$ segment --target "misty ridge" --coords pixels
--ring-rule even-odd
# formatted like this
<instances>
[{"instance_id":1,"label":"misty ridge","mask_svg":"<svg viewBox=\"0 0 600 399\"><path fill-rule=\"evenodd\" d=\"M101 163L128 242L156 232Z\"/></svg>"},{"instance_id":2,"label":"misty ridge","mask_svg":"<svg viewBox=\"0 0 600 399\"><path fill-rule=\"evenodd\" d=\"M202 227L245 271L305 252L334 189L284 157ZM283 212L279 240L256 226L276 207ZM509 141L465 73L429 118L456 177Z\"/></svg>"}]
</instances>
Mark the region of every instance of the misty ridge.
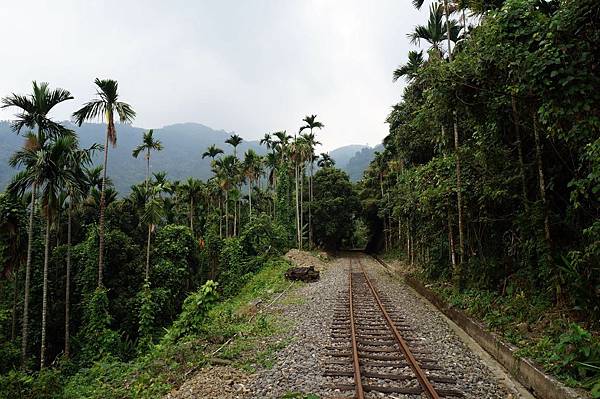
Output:
<instances>
[{"instance_id":1,"label":"misty ridge","mask_svg":"<svg viewBox=\"0 0 600 399\"><path fill-rule=\"evenodd\" d=\"M202 153L213 143L227 154L233 154L233 148L224 142L233 132L217 130L202 124L188 122L168 125L153 131L155 135L163 144L164 150L153 153L151 161L151 172L165 172L170 180L184 180L189 177L206 180L212 176L210 157L202 158ZM116 147L110 147L108 173L119 194L126 195L130 192L131 186L145 179L145 157L134 158L131 151L139 144L146 129L126 124L117 124L118 136ZM336 148L328 153L335 161L337 167L347 172L352 181L358 181L373 158L375 150L382 149L381 145L375 148L364 145L353 144ZM24 138L12 132L9 121L0 121L0 188L4 189L18 171L8 165L9 157L23 145ZM80 127L69 121L63 121L63 125L77 133L82 147L88 147L95 143L104 143L107 125L100 123L85 123ZM266 147L260 145L259 140L248 140L244 139L237 149L238 154L243 154L250 148L260 155L265 155L267 151ZM103 153L99 150L94 157L94 165L101 165Z\"/></svg>"}]
</instances>

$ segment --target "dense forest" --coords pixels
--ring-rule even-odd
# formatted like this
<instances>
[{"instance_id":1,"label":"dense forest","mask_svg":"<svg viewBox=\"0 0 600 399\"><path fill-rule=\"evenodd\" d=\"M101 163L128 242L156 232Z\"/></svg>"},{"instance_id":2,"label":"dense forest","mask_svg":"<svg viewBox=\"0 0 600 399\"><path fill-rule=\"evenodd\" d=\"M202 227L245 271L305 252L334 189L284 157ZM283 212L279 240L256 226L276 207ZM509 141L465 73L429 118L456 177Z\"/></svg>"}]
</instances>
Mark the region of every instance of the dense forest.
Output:
<instances>
[{"instance_id":1,"label":"dense forest","mask_svg":"<svg viewBox=\"0 0 600 399\"><path fill-rule=\"evenodd\" d=\"M372 236L370 250L396 252L411 265L418 265L424 279L437 285L455 304L469 309L523 348L523 355L533 356L551 370L569 380L577 379L600 395L600 346L598 342L600 307L600 85L599 65L600 13L597 1L516 0L485 2L471 1L454 3L446 0L430 5L428 21L409 34L412 42L423 49L410 51L406 61L393 74L393 80L404 79L408 82L401 100L388 116L389 133L361 182L361 197ZM420 7L423 2L415 0L413 5Z\"/></svg>"},{"instance_id":2,"label":"dense forest","mask_svg":"<svg viewBox=\"0 0 600 399\"><path fill-rule=\"evenodd\" d=\"M316 132L324 127L315 114L305 117L298 132L292 136L283 131L265 135L260 142L266 155L260 156L253 149L237 154L243 138L234 134L224 141L198 150L199 155L211 161L213 176L204 181L189 177L186 181L171 181L164 172L151 173L152 158L165 147L150 129L130 156L143 159L145 179L131 188L128 196L120 197L109 176L109 152L117 145L118 127L135 119L134 107L120 100L117 81L96 79L97 96L72 115L78 125L90 120L105 122L106 142L81 148L76 132L51 118L52 107L73 98L66 89L51 89L48 84L33 82L31 94L10 94L2 99L2 106L17 112L11 128L24 139L22 148L14 153L8 162L20 169L0 198L0 252L2 284L0 303L0 397L82 397L106 395L79 383L78 371L106 362L127 362L155 352L162 346L199 333L204 327L201 320L216 297L231 298L258 270L281 261L278 257L290 247L335 249L353 243L352 231L361 204L346 173L334 168L335 161L327 154L316 155ZM99 154L104 161L103 166L92 166L92 159ZM231 147L231 155L224 154L223 146Z\"/></svg>"}]
</instances>

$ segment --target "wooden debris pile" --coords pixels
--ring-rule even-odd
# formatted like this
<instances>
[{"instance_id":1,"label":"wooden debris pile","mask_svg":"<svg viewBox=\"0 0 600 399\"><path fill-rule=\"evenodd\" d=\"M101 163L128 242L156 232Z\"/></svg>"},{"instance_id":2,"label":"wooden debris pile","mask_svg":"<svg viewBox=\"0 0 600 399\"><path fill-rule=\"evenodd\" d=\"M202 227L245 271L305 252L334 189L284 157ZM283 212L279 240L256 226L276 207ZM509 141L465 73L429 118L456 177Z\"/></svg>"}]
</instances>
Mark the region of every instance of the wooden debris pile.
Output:
<instances>
[{"instance_id":1,"label":"wooden debris pile","mask_svg":"<svg viewBox=\"0 0 600 399\"><path fill-rule=\"evenodd\" d=\"M320 272L315 269L313 265L308 267L293 267L287 270L285 276L288 280L297 281L311 282L318 281L320 277Z\"/></svg>"}]
</instances>

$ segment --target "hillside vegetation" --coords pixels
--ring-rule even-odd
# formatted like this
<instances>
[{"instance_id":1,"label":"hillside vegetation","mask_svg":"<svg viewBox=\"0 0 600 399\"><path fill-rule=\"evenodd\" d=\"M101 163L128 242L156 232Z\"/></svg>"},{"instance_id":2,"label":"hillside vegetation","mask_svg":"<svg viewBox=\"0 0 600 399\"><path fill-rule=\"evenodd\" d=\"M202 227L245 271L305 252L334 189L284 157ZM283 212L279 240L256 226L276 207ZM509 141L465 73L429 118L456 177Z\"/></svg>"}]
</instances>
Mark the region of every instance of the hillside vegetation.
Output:
<instances>
[{"instance_id":1,"label":"hillside vegetation","mask_svg":"<svg viewBox=\"0 0 600 399\"><path fill-rule=\"evenodd\" d=\"M595 397L600 397L600 155L600 77L599 72L600 12L596 1L558 1L512 0L488 3L466 2L480 22L475 26L464 26L461 10L448 16L447 2L432 4L427 24L418 26L409 36L426 51L410 51L407 62L394 71L394 78L408 81L402 99L388 116L389 134L361 181L363 204L372 236L370 248L397 254L456 305L465 308L521 347L521 354L532 357L569 383L590 388Z\"/></svg>"}]
</instances>

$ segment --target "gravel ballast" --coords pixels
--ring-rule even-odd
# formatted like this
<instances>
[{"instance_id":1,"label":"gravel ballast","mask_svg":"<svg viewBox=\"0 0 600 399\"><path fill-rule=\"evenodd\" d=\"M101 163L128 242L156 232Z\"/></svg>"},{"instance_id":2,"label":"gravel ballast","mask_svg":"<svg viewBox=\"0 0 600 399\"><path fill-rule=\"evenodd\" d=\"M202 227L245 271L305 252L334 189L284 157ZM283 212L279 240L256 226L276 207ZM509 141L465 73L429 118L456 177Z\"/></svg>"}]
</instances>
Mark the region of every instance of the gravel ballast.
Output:
<instances>
[{"instance_id":1,"label":"gravel ballast","mask_svg":"<svg viewBox=\"0 0 600 399\"><path fill-rule=\"evenodd\" d=\"M324 371L332 367L325 362L329 359L327 348L332 346L331 331L335 308L347 297L349 256L355 257L353 263L357 268L359 259L378 291L388 297L397 312L415 328L411 338L418 339L442 368L437 374L455 378L457 382L455 386L465 397L474 399L517 398L518 394L509 393L478 356L450 328L441 314L404 283L392 277L373 259L365 255L356 253L334 259L326 264L309 254L296 251L290 258L297 265L314 265L320 272L320 281L303 285L286 293L267 311L278 316L289 327L268 339L289 342L284 348L272 354L271 368L259 368L252 374L247 373L238 375L239 381L229 377L237 373L227 371L227 388L222 391L223 396L206 396L202 397L255 398L280 398L287 394L315 394L322 398L352 397L354 392L348 391L341 392L334 389L334 379L323 376ZM368 393L366 398L417 398L426 396ZM179 391L191 395L171 396L187 398L200 393L193 388L192 381L188 381ZM201 370L195 379L207 381L202 376L205 372Z\"/></svg>"}]
</instances>

